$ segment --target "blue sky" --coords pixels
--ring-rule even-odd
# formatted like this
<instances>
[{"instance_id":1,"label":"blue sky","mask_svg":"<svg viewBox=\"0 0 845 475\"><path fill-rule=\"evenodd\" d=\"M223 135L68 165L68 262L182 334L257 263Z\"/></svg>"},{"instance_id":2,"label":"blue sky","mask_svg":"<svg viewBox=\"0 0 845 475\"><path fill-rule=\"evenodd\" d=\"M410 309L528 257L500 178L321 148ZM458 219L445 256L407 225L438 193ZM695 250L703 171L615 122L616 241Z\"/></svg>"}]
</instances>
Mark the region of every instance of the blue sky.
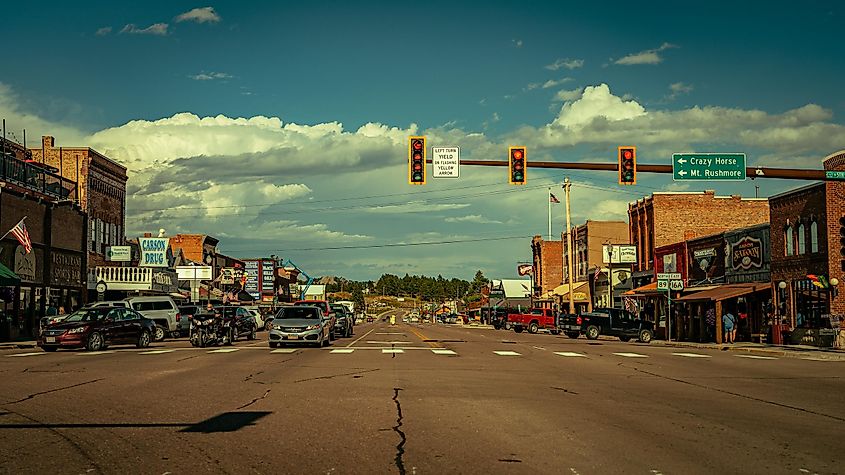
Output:
<instances>
[{"instance_id":1,"label":"blue sky","mask_svg":"<svg viewBox=\"0 0 845 475\"><path fill-rule=\"evenodd\" d=\"M6 24L0 110L12 131L27 128L29 138L51 132L59 145L91 145L130 167L129 231L153 229L206 232L222 238L222 250L239 256L278 254L292 258L310 273L376 279L382 272L438 274L470 278L479 267L491 276L511 277L517 261L530 259L529 239L404 248L315 251L306 249L546 234L546 185L556 187L566 173L529 171L529 186L519 191L507 185L504 169L464 169L458 181L432 181L423 189L406 185L403 143L411 133L427 133L431 145L461 145L463 158L504 159L508 144L520 143L529 147L529 159L613 161L616 145L638 144L641 163L668 163L673 151L740 151L748 153L750 164L818 168L823 156L845 147L845 95L841 92L845 47L836 35L845 13L838 3L711 2L695 8L664 1L632 7L629 2L500 2L400 4L393 2L249 2L146 2L142 4L30 2L16 6ZM755 183L765 197L801 183L776 181L681 185L664 176L642 175L636 189L617 187L614 173L569 173L575 182L574 220L625 218L625 203L655 191L714 189L753 196Z\"/></svg>"}]
</instances>

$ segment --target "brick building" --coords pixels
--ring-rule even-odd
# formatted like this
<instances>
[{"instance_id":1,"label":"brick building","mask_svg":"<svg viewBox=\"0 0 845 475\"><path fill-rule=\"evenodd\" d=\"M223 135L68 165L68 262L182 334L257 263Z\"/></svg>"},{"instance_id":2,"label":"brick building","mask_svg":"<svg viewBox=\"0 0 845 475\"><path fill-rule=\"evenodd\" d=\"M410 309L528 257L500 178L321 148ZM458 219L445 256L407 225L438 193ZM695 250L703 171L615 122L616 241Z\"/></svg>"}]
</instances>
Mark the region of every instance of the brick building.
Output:
<instances>
[{"instance_id":1,"label":"brick building","mask_svg":"<svg viewBox=\"0 0 845 475\"><path fill-rule=\"evenodd\" d=\"M563 273L564 266L563 257L563 246L561 241L544 241L541 236L537 235L533 237L531 244L533 260L534 295L542 295L552 291L566 281L566 277Z\"/></svg>"},{"instance_id":2,"label":"brick building","mask_svg":"<svg viewBox=\"0 0 845 475\"><path fill-rule=\"evenodd\" d=\"M41 148L30 148L29 152L35 162L55 167L63 178L76 184L77 192L74 198L89 218L88 257L88 266L92 268L106 264L105 256L106 246L125 244L125 212L127 169L104 155L88 147L55 147L55 139L51 136L42 136Z\"/></svg>"},{"instance_id":3,"label":"brick building","mask_svg":"<svg viewBox=\"0 0 845 475\"><path fill-rule=\"evenodd\" d=\"M637 246L637 262L633 267L634 286L645 285L653 280L655 248L733 229L746 227L769 222L769 201L765 198L743 198L739 196L717 196L714 191L708 190L703 192L656 192L649 196L628 205L630 243Z\"/></svg>"},{"instance_id":4,"label":"brick building","mask_svg":"<svg viewBox=\"0 0 845 475\"><path fill-rule=\"evenodd\" d=\"M573 269L575 282L591 282L584 288L592 305L605 307L612 306L608 284L610 272L603 260L603 245L608 244L629 244L629 238L628 223L621 221L599 221L587 220L584 224L577 226L573 229ZM613 270L612 283L614 300L618 300L620 292L631 288L629 276L631 267L615 266ZM567 249L566 241L564 242L564 253ZM596 278L596 269L601 270Z\"/></svg>"}]
</instances>

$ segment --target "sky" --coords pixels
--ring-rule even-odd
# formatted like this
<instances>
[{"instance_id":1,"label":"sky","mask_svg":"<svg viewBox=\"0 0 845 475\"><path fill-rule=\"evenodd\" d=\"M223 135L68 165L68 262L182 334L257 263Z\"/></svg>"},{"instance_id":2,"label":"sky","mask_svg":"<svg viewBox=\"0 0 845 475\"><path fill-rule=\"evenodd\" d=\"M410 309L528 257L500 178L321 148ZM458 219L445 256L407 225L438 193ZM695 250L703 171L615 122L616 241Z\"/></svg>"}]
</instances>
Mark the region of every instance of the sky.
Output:
<instances>
[{"instance_id":1,"label":"sky","mask_svg":"<svg viewBox=\"0 0 845 475\"><path fill-rule=\"evenodd\" d=\"M283 256L311 275L338 275L358 280L377 279L382 273L438 275L471 279L478 269L491 278L515 278L517 263L531 260L530 237L548 234L548 192L563 199L562 179L572 179L572 222L627 219L627 204L659 191L703 191L765 197L802 185L799 181L674 182L670 175L639 174L637 186L619 187L615 173L529 169L527 186L508 185L506 168L464 166L458 179L432 179L424 186L407 185L407 137L425 134L429 146L460 146L462 159L506 160L508 145L526 146L528 160L615 163L618 145L636 145L639 163L670 164L674 152L743 152L752 165L820 169L824 157L845 147L845 45L838 36L845 12L840 2L713 2L689 7L677 2L499 2L222 2L31 2L5 10L3 63L0 67L0 117L7 119L7 133L34 146L42 134L54 135L57 146L89 146L128 167L127 236L164 229L169 233L207 233L220 239L219 251L237 257ZM553 235L559 237L565 225L563 204L553 204Z\"/></svg>"}]
</instances>

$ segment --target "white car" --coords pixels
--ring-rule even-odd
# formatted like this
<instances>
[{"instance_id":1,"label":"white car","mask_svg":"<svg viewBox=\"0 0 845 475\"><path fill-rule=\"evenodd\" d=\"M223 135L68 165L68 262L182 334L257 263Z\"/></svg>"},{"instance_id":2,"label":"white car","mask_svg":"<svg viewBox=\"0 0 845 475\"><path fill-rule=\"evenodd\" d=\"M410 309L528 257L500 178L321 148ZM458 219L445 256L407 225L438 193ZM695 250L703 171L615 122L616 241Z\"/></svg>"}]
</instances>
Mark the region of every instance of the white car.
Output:
<instances>
[{"instance_id":1,"label":"white car","mask_svg":"<svg viewBox=\"0 0 845 475\"><path fill-rule=\"evenodd\" d=\"M254 317L256 325L256 329L261 330L266 329L265 327L265 323L262 315L261 312L255 309L248 309L249 313Z\"/></svg>"}]
</instances>

